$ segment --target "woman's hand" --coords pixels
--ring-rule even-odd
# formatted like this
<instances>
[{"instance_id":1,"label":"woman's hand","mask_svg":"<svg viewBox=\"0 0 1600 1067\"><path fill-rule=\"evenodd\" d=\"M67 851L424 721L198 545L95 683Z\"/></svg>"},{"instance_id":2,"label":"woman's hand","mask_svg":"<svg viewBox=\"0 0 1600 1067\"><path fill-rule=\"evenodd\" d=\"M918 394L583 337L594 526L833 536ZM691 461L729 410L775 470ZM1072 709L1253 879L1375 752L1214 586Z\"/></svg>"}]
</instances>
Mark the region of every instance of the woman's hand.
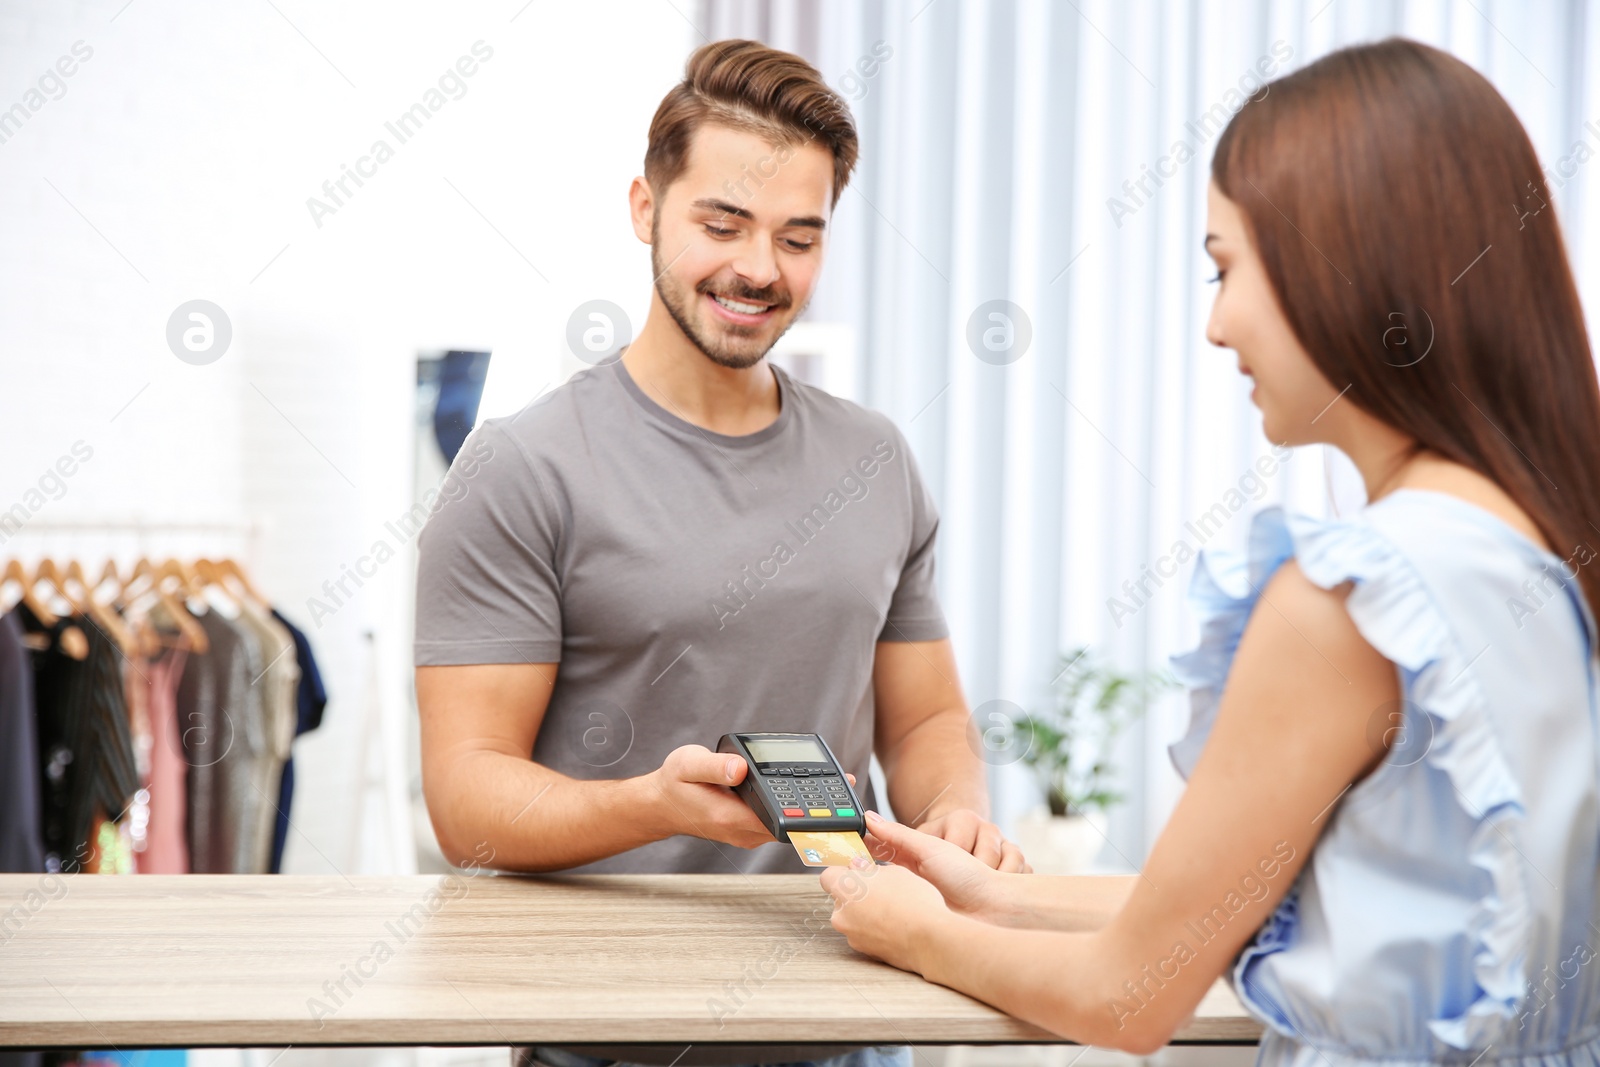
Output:
<instances>
[{"instance_id":1,"label":"woman's hand","mask_svg":"<svg viewBox=\"0 0 1600 1067\"><path fill-rule=\"evenodd\" d=\"M971 917L998 923L1007 903L1004 890L1007 880L1016 876L1001 873L949 841L883 818L869 810L866 814L868 829L867 846L876 858L906 868L936 888L949 908Z\"/></svg>"},{"instance_id":2,"label":"woman's hand","mask_svg":"<svg viewBox=\"0 0 1600 1067\"><path fill-rule=\"evenodd\" d=\"M845 936L852 949L907 971L924 974L930 940L928 933L941 921L952 917L937 888L905 867L878 866L859 858L849 868L829 867L821 873L821 885L835 900L831 924Z\"/></svg>"}]
</instances>

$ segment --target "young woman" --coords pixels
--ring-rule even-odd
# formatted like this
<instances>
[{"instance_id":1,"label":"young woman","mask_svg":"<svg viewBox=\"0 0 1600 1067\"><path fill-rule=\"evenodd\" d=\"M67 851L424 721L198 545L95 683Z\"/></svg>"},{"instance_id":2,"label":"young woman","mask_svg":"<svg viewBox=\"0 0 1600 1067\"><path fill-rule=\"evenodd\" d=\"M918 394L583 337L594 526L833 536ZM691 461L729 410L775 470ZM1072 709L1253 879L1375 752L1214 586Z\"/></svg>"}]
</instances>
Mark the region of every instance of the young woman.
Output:
<instances>
[{"instance_id":1,"label":"young woman","mask_svg":"<svg viewBox=\"0 0 1600 1067\"><path fill-rule=\"evenodd\" d=\"M1272 442L1336 445L1359 466L1371 503L1354 519L1312 522L1269 509L1254 520L1248 561L1231 567L1203 557L1193 585L1203 629L1200 649L1174 662L1194 691L1192 731L1172 752L1189 785L1139 878L1105 888L990 870L945 842L873 817L873 847L896 865L826 872L836 925L856 948L1080 1042L1147 1053L1166 1043L1221 974L1266 1027L1259 1061L1335 1067L1359 1063L1593 1064L1600 1060L1600 801L1593 604L1600 601L1600 390L1561 236L1533 148L1506 101L1465 63L1417 43L1397 40L1339 51L1279 81L1232 119L1214 154L1205 247L1219 269L1207 339L1236 353Z\"/></svg>"}]
</instances>

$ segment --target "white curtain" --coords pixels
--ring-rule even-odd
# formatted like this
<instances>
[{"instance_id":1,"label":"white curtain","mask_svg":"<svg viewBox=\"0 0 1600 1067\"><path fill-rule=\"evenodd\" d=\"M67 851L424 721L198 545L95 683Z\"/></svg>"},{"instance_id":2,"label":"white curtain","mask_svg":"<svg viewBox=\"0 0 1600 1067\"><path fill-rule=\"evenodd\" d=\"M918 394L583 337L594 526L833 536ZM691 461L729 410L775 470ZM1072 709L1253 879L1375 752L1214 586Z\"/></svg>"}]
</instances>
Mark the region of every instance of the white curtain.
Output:
<instances>
[{"instance_id":1,"label":"white curtain","mask_svg":"<svg viewBox=\"0 0 1600 1067\"><path fill-rule=\"evenodd\" d=\"M704 38L755 37L806 56L850 101L864 142L860 167L837 210L829 258L811 319L852 325L861 355L857 398L894 416L907 433L941 507L940 581L969 699L975 707L1000 698L1029 709L1047 706L1063 648L1092 645L1124 668L1158 667L1196 638L1185 595L1193 563L1164 578L1174 545L1239 547L1255 511L1275 503L1318 515L1361 505L1361 486L1344 459L1321 448L1300 449L1259 486L1251 472L1269 450L1231 353L1209 347L1202 336L1212 297L1202 245L1210 156L1221 125L1266 72L1276 77L1345 45L1401 34L1450 50L1490 77L1523 119L1550 174L1588 307L1595 306L1598 173L1600 93L1588 72L1600 61L1600 13L1578 0L1385 2L1355 0L1183 3L1154 0L705 0L695 15ZM1186 726L1187 701L1176 693L1160 702L1118 748L1119 784L1130 799L1114 813L1103 864L1140 865L1182 789L1164 749ZM996 353L969 344L969 320L1001 330L985 303L999 299L1020 338L1022 315L1032 329L1028 348ZM1015 766L994 771L999 816L1007 822L1039 795Z\"/></svg>"}]
</instances>

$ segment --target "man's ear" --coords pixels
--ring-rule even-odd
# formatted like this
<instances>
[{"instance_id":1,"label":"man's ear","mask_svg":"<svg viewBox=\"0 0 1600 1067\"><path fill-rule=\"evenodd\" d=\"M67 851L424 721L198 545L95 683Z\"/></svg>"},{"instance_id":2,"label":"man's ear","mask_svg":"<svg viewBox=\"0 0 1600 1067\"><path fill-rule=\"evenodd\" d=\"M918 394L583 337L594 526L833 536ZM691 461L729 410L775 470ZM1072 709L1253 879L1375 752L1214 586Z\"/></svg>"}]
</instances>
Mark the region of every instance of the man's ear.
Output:
<instances>
[{"instance_id":1,"label":"man's ear","mask_svg":"<svg viewBox=\"0 0 1600 1067\"><path fill-rule=\"evenodd\" d=\"M654 194L647 180L641 176L633 179L629 191L630 211L633 229L637 238L643 243L651 244L654 216L657 205Z\"/></svg>"}]
</instances>

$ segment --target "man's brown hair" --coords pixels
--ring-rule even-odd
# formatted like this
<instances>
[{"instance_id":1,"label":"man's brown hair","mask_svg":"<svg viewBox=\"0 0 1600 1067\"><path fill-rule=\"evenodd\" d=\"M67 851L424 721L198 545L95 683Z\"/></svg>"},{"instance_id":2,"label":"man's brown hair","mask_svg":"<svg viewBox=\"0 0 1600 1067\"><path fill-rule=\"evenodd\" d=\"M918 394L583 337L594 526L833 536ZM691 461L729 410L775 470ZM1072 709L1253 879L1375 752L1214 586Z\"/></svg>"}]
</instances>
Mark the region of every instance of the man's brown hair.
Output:
<instances>
[{"instance_id":1,"label":"man's brown hair","mask_svg":"<svg viewBox=\"0 0 1600 1067\"><path fill-rule=\"evenodd\" d=\"M645 176L658 196L686 170L692 136L704 124L714 124L759 136L776 145L817 142L831 151L834 161L832 202L835 207L857 161L859 144L854 122L844 100L824 82L817 70L799 56L750 40L728 39L700 46L687 60L684 79L664 97L652 121L644 164Z\"/></svg>"}]
</instances>

